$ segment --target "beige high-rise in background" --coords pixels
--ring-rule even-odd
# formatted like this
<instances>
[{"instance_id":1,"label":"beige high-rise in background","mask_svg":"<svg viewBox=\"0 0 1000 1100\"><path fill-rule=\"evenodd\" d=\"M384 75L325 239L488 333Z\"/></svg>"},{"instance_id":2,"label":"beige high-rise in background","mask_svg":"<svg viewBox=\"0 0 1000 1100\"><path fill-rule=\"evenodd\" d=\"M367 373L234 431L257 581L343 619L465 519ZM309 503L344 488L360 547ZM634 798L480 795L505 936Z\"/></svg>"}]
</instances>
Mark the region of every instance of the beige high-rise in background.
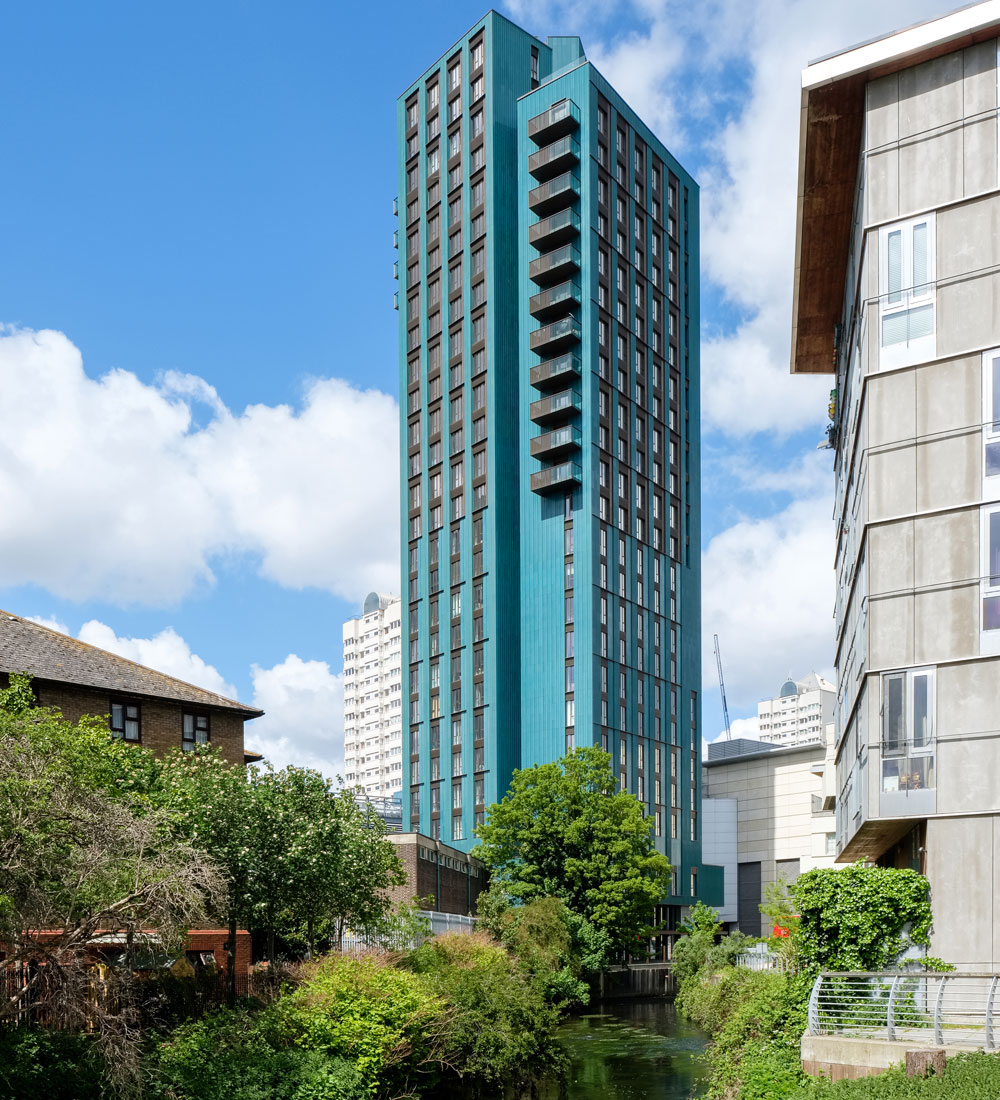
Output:
<instances>
[{"instance_id":1,"label":"beige high-rise in background","mask_svg":"<svg viewBox=\"0 0 1000 1100\"><path fill-rule=\"evenodd\" d=\"M836 487L837 861L864 860L922 870L930 880L934 918L932 952L968 970L1000 966L1000 173L997 165L1000 4L991 0L810 64L803 76L791 372L829 374L832 392L829 436Z\"/></svg>"},{"instance_id":2,"label":"beige high-rise in background","mask_svg":"<svg viewBox=\"0 0 1000 1100\"><path fill-rule=\"evenodd\" d=\"M344 671L345 780L348 785L361 787L370 798L389 798L402 789L401 605L399 597L372 592L365 599L362 616L348 620L343 627Z\"/></svg>"}]
</instances>

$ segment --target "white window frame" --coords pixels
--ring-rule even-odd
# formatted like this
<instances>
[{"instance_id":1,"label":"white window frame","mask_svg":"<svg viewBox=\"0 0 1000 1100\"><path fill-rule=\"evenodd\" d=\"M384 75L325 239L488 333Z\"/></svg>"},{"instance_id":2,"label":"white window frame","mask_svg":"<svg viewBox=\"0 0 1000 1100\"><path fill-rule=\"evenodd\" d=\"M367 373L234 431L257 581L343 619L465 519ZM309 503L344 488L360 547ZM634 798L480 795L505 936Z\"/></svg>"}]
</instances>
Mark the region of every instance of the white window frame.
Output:
<instances>
[{"instance_id":1,"label":"white window frame","mask_svg":"<svg viewBox=\"0 0 1000 1100\"><path fill-rule=\"evenodd\" d=\"M1000 627L986 628L986 601L996 601L1000 605L1000 572L996 573L991 572L990 556L990 536L991 518L996 515L1000 521L1000 503L985 504L981 509L980 529L981 557L980 592L979 610L980 620L980 655L1000 655Z\"/></svg>"},{"instance_id":2,"label":"white window frame","mask_svg":"<svg viewBox=\"0 0 1000 1100\"><path fill-rule=\"evenodd\" d=\"M930 213L883 226L879 229L879 314L878 323L879 365L880 369L904 366L934 357L936 353L936 228L935 213ZM894 317L905 316L929 306L932 312L931 329L927 335L901 341L887 345L883 343L884 323ZM915 228L926 225L926 269L923 281L915 285L913 240ZM890 238L900 233L901 257L901 286L895 290L889 290L889 266Z\"/></svg>"},{"instance_id":3,"label":"white window frame","mask_svg":"<svg viewBox=\"0 0 1000 1100\"><path fill-rule=\"evenodd\" d=\"M983 455L982 471L984 500L1000 500L1000 348L994 348L982 353L982 373L983 413L982 417ZM991 451L994 459L993 472L991 472L989 459Z\"/></svg>"}]
</instances>

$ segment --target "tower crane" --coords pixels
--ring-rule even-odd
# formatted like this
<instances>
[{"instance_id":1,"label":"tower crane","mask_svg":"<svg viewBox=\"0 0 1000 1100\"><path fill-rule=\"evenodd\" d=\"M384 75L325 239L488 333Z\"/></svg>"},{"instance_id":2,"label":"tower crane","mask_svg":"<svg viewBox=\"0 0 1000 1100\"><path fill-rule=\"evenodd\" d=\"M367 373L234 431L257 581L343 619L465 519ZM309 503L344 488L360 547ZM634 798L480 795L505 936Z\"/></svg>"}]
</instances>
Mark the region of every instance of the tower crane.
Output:
<instances>
[{"instance_id":1,"label":"tower crane","mask_svg":"<svg viewBox=\"0 0 1000 1100\"><path fill-rule=\"evenodd\" d=\"M725 691L722 665L718 634L714 634L714 646L717 665L719 683L726 730L726 741L730 740L731 736L731 730Z\"/></svg>"}]
</instances>

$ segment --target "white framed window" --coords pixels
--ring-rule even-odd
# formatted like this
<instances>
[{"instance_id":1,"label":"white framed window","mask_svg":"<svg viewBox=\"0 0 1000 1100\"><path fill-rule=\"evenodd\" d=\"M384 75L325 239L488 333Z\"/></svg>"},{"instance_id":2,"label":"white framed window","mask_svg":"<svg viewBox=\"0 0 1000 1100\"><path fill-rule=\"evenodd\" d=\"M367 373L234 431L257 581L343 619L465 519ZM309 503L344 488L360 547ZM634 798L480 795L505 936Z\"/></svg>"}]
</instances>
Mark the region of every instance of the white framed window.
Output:
<instances>
[{"instance_id":1,"label":"white framed window","mask_svg":"<svg viewBox=\"0 0 1000 1100\"><path fill-rule=\"evenodd\" d=\"M936 344L936 294L935 215L931 214L882 227L879 232L879 364L882 369L910 364L934 356Z\"/></svg>"},{"instance_id":2,"label":"white framed window","mask_svg":"<svg viewBox=\"0 0 1000 1100\"><path fill-rule=\"evenodd\" d=\"M1000 499L1000 349L993 349L983 353L982 358L983 392L983 494L985 499Z\"/></svg>"},{"instance_id":3,"label":"white framed window","mask_svg":"<svg viewBox=\"0 0 1000 1100\"><path fill-rule=\"evenodd\" d=\"M882 792L889 794L934 789L935 688L935 668L915 668L886 674L882 678Z\"/></svg>"},{"instance_id":4,"label":"white framed window","mask_svg":"<svg viewBox=\"0 0 1000 1100\"><path fill-rule=\"evenodd\" d=\"M981 508L981 569L980 584L981 592L981 622L980 649L981 655L1000 655L1000 504L991 504Z\"/></svg>"}]
</instances>

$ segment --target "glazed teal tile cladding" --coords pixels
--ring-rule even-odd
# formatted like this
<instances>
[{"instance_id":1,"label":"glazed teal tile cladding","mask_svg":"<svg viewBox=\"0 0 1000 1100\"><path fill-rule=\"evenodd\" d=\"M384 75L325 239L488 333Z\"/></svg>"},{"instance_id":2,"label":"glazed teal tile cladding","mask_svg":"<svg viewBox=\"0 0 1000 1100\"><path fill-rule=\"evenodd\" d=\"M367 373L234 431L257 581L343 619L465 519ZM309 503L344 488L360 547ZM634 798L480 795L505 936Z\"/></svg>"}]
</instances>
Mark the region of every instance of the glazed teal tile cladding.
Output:
<instances>
[{"instance_id":1,"label":"glazed teal tile cladding","mask_svg":"<svg viewBox=\"0 0 1000 1100\"><path fill-rule=\"evenodd\" d=\"M420 94L420 415L420 456L427 455L429 390L426 221L425 88L436 72L441 83L442 146L449 61L462 58L464 375L465 483L471 484L470 246L469 81L470 44L482 33L485 51L487 498L484 520L484 802L501 799L514 768L557 759L566 751L568 733L576 745L601 744L611 735L616 769L625 740L624 784L652 807L655 781L650 757L640 777L637 691L642 676L645 752L662 754L660 804L668 807L657 843L677 869L677 886L669 904L691 903L691 871L700 872L697 895L706 899L717 876L700 865L700 827L691 840L691 813L700 803L700 671L699 241L697 184L586 59L579 39L569 36L539 41L491 11L399 98L400 168L400 389L401 397L404 648L414 641L403 660L404 770L416 765L416 783L403 785L406 826L429 834L439 821L441 839L466 849L473 843L475 772L469 701L473 680L471 622L463 607L461 622L462 740L462 840L451 837L452 810L450 677L441 684L440 780L431 779L428 512L430 476L426 461L411 477L408 432L415 412L409 406L406 231L407 101ZM609 653L607 702L614 721L602 720L600 598L606 593L609 622L618 622L618 530L609 516L606 587L601 585L598 299L598 102L627 125L629 175L623 196L634 184L634 142L644 143L646 180L654 154L678 186L678 291L678 506L675 615L665 614L670 605L668 548L637 537L634 523L624 533L627 615L632 617L625 663ZM578 219L579 267L550 304L529 276L529 263L552 250L535 248L528 238L548 195L559 210L569 198ZM579 359L579 376L571 386L532 387L531 368L547 358L532 351L532 334L550 321L531 313L551 306L552 316L572 316L580 330L569 351ZM529 159L543 148L529 134L531 120L566 99L578 110L570 140L556 152L572 179L547 188L529 172ZM654 729L654 677L650 662L656 618L648 595L637 614L638 553L648 593L658 558L664 596L659 613L661 640L665 690ZM471 507L461 523L460 591L469 600L474 582ZM566 592L573 595L573 725L567 726ZM533 402L568 389L579 391L578 407L553 414L551 425ZM628 452L608 458L612 482L620 469L631 478L638 463L637 443L629 431ZM409 543L410 490L420 480L423 535ZM654 425L648 385L645 405L634 407L648 444ZM449 554L441 551L441 608L450 601ZM442 610L442 668L450 655L450 618ZM532 439L566 428L535 447L557 447L556 456L532 454ZM619 729L619 679L626 677L626 728ZM567 514L572 524L572 588L567 590ZM636 324L634 273L623 332ZM670 790L677 790L678 836L671 838ZM440 815L431 811L430 789L440 783ZM531 88L531 48L538 53L538 86ZM448 207L442 152L441 223ZM417 569L411 594L410 545L417 547ZM638 615L643 619L644 661L638 659ZM416 721L410 722L411 689L418 687ZM652 228L647 218L643 254L649 257ZM410 728L417 730L417 754L410 758ZM676 784L671 774L671 751L679 758ZM647 317L654 288L646 284ZM565 477L572 478L567 512ZM442 409L450 402L443 382Z\"/></svg>"}]
</instances>

